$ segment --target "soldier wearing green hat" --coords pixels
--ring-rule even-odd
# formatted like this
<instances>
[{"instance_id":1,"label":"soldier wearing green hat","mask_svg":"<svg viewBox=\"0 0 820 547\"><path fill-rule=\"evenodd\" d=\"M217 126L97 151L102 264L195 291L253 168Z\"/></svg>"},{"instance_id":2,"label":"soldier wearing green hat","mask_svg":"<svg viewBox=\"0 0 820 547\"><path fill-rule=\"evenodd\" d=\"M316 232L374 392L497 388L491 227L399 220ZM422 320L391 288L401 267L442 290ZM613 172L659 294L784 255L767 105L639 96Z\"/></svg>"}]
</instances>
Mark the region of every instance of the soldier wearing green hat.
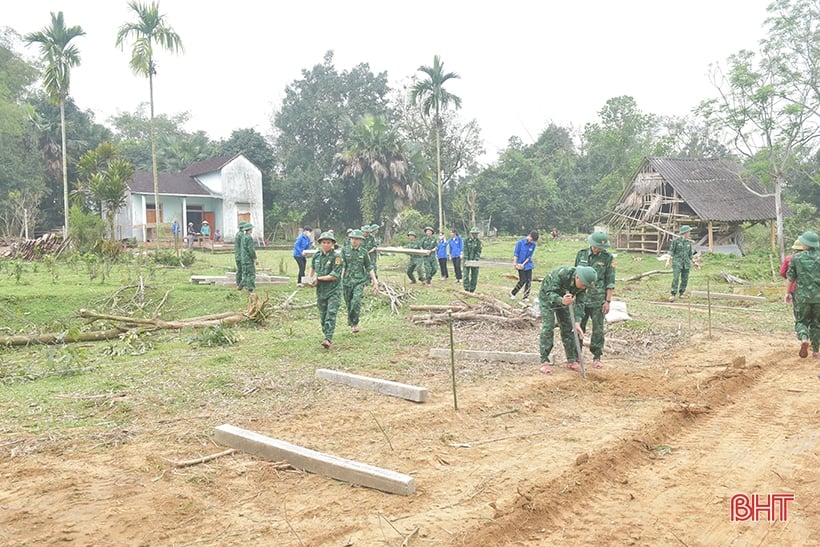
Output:
<instances>
[{"instance_id":1,"label":"soldier wearing green hat","mask_svg":"<svg viewBox=\"0 0 820 547\"><path fill-rule=\"evenodd\" d=\"M680 237L675 238L669 248L673 271L673 277L669 302L674 302L676 293L680 298L684 298L692 265L699 268L700 264L694 261L694 255L691 238L691 234L692 228L688 225L682 225L679 230Z\"/></svg>"},{"instance_id":2,"label":"soldier wearing green hat","mask_svg":"<svg viewBox=\"0 0 820 547\"><path fill-rule=\"evenodd\" d=\"M800 342L799 357L806 359L810 345L813 358L820 358L820 238L816 232L806 231L797 239L803 245L803 251L793 256L788 268L785 299L787 303L792 299L789 293L792 282L796 282L794 298L796 315L795 328L797 337Z\"/></svg>"},{"instance_id":3,"label":"soldier wearing green hat","mask_svg":"<svg viewBox=\"0 0 820 547\"><path fill-rule=\"evenodd\" d=\"M240 289L245 288L250 294L255 290L255 277L256 279L255 266L259 263L255 249L254 239L251 233L254 226L247 221L242 229L243 235L241 246L240 261L242 276L242 280L240 283Z\"/></svg>"},{"instance_id":4,"label":"soldier wearing green hat","mask_svg":"<svg viewBox=\"0 0 820 547\"><path fill-rule=\"evenodd\" d=\"M235 261L236 269L235 276L236 286L236 290L242 290L242 244L244 240L244 229L246 222L241 220L238 224L238 230L234 238Z\"/></svg>"},{"instance_id":5,"label":"soldier wearing green hat","mask_svg":"<svg viewBox=\"0 0 820 547\"><path fill-rule=\"evenodd\" d=\"M474 227L470 229L468 238L464 243L463 253L464 261L476 261L480 260L482 249L482 243L478 236L480 232L479 227ZM475 266L465 266L464 271L464 283L463 281L464 290L468 292L475 292L479 275L479 267Z\"/></svg>"},{"instance_id":6,"label":"soldier wearing green hat","mask_svg":"<svg viewBox=\"0 0 820 547\"><path fill-rule=\"evenodd\" d=\"M586 332L587 323L591 318L592 326L592 333L589 348L593 355L593 367L602 369L602 363L601 359L605 341L604 324L605 316L609 311L615 284L616 271L614 258L607 250L610 244L607 234L597 230L588 237L589 246L579 251L576 256L575 266L590 266L596 271L597 281L594 287L586 289L585 304L581 315L580 324L582 331Z\"/></svg>"},{"instance_id":7,"label":"soldier wearing green hat","mask_svg":"<svg viewBox=\"0 0 820 547\"><path fill-rule=\"evenodd\" d=\"M424 279L424 274L422 265L423 263L423 257L419 255L411 254L408 267L406 273L412 284L416 283L415 273L418 272L419 278L423 283ZM405 248L412 249L420 249L420 241L416 239L416 232L411 230L407 234L409 241Z\"/></svg>"},{"instance_id":8,"label":"soldier wearing green hat","mask_svg":"<svg viewBox=\"0 0 820 547\"><path fill-rule=\"evenodd\" d=\"M595 287L597 278L596 270L589 266L579 266L575 267L563 266L554 270L543 280L539 295L542 324L539 341L540 358L542 362L539 370L546 375L552 372L549 356L554 346L554 327L557 319L560 330L560 335L567 359L567 368L577 372L582 371L574 338L576 334L582 339L583 332L578 321L584 309L587 289ZM569 306L574 306L575 325L572 321Z\"/></svg>"},{"instance_id":9,"label":"soldier wearing green hat","mask_svg":"<svg viewBox=\"0 0 820 547\"><path fill-rule=\"evenodd\" d=\"M347 308L348 324L354 334L359 332L359 325L363 292L364 287L369 279L372 283L374 292L378 294L378 282L375 276L369 254L364 247L364 236L361 230L353 230L350 235L351 246L342 250L343 277L343 296Z\"/></svg>"},{"instance_id":10,"label":"soldier wearing green hat","mask_svg":"<svg viewBox=\"0 0 820 547\"><path fill-rule=\"evenodd\" d=\"M430 286L433 278L437 272L437 258L435 252L434 252L437 246L437 239L434 235L434 231L432 227L428 226L425 229L425 236L421 239L420 248L424 250L429 250L431 253L423 258L424 274L424 280L428 286Z\"/></svg>"},{"instance_id":11,"label":"soldier wearing green hat","mask_svg":"<svg viewBox=\"0 0 820 547\"><path fill-rule=\"evenodd\" d=\"M322 330L324 338L320 344L326 349L330 348L336 324L336 319L341 301L341 281L343 267L341 253L335 249L336 239L332 232L327 231L320 234L318 240L320 247L317 253L313 255L309 276L312 281L311 286L316 287L317 302Z\"/></svg>"}]
</instances>

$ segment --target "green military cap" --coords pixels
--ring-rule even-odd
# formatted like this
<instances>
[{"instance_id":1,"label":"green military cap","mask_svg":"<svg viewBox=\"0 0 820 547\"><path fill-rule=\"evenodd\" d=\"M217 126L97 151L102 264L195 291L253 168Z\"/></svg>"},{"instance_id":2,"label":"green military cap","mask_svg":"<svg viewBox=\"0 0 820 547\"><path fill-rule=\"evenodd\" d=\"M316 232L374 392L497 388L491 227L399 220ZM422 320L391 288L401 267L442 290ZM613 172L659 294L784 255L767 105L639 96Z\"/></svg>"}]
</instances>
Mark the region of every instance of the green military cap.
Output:
<instances>
[{"instance_id":1,"label":"green military cap","mask_svg":"<svg viewBox=\"0 0 820 547\"><path fill-rule=\"evenodd\" d=\"M427 232L427 231L434 232L434 229L432 227L428 226L426 227L425 227L424 231Z\"/></svg>"},{"instance_id":2,"label":"green military cap","mask_svg":"<svg viewBox=\"0 0 820 547\"><path fill-rule=\"evenodd\" d=\"M813 248L816 248L820 247L820 239L817 233L812 231L806 231L797 239L803 244Z\"/></svg>"},{"instance_id":3,"label":"green military cap","mask_svg":"<svg viewBox=\"0 0 820 547\"><path fill-rule=\"evenodd\" d=\"M322 232L317 241L321 242L323 240L329 240L335 243L336 239L333 233L329 231L325 231L327 232Z\"/></svg>"},{"instance_id":4,"label":"green military cap","mask_svg":"<svg viewBox=\"0 0 820 547\"><path fill-rule=\"evenodd\" d=\"M473 234L477 234L480 233L480 229L478 227L475 227L471 228L469 233Z\"/></svg>"},{"instance_id":5,"label":"green military cap","mask_svg":"<svg viewBox=\"0 0 820 547\"><path fill-rule=\"evenodd\" d=\"M346 235L350 236L349 235L353 232L353 229L351 228L347 228L346 231Z\"/></svg>"},{"instance_id":6,"label":"green military cap","mask_svg":"<svg viewBox=\"0 0 820 547\"><path fill-rule=\"evenodd\" d=\"M364 225L360 228L361 232L370 232L370 225Z\"/></svg>"},{"instance_id":7,"label":"green military cap","mask_svg":"<svg viewBox=\"0 0 820 547\"><path fill-rule=\"evenodd\" d=\"M240 230L245 230L247 224L248 223L244 221L240 221L238 224L239 231Z\"/></svg>"},{"instance_id":8,"label":"green military cap","mask_svg":"<svg viewBox=\"0 0 820 547\"><path fill-rule=\"evenodd\" d=\"M408 231L407 235L410 236L414 236L415 238L416 234L415 231L411 231L413 230L409 231Z\"/></svg>"},{"instance_id":9,"label":"green military cap","mask_svg":"<svg viewBox=\"0 0 820 547\"><path fill-rule=\"evenodd\" d=\"M251 223L247 222L245 224L244 230L249 230L253 228L255 226Z\"/></svg>"},{"instance_id":10,"label":"green military cap","mask_svg":"<svg viewBox=\"0 0 820 547\"><path fill-rule=\"evenodd\" d=\"M682 236L682 234L690 232L693 229L688 225L682 225L679 230L679 232Z\"/></svg>"},{"instance_id":11,"label":"green military cap","mask_svg":"<svg viewBox=\"0 0 820 547\"><path fill-rule=\"evenodd\" d=\"M585 266L579 266L575 268L575 273L585 287L589 288L594 286L597 279L597 274L593 267Z\"/></svg>"},{"instance_id":12,"label":"green military cap","mask_svg":"<svg viewBox=\"0 0 820 547\"><path fill-rule=\"evenodd\" d=\"M380 229L380 225L376 224L372 224L370 227L370 232Z\"/></svg>"},{"instance_id":13,"label":"green military cap","mask_svg":"<svg viewBox=\"0 0 820 547\"><path fill-rule=\"evenodd\" d=\"M363 239L364 239L364 236L361 230L352 230L350 234L349 235L350 238Z\"/></svg>"},{"instance_id":14,"label":"green military cap","mask_svg":"<svg viewBox=\"0 0 820 547\"><path fill-rule=\"evenodd\" d=\"M588 238L588 241L591 246L601 249L605 249L610 246L607 233L600 231L592 233Z\"/></svg>"}]
</instances>

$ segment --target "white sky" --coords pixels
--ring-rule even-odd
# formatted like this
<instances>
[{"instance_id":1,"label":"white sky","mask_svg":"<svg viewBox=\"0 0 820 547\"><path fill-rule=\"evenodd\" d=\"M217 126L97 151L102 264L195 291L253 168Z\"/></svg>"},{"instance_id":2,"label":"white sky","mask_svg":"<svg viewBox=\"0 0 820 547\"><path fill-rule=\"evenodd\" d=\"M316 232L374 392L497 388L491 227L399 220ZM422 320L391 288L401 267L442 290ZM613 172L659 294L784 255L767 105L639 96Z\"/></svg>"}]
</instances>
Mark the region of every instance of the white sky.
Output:
<instances>
[{"instance_id":1,"label":"white sky","mask_svg":"<svg viewBox=\"0 0 820 547\"><path fill-rule=\"evenodd\" d=\"M465 2L422 0L399 2L371 0L307 0L284 2L241 0L214 3L206 0L160 0L160 10L183 40L185 55L157 54L158 75L155 81L156 113L171 115L188 110L192 117L187 130L204 130L212 139L227 138L234 129L252 127L266 135L271 133L271 114L280 106L285 87L314 65L321 63L325 52L332 49L337 70L345 70L365 61L374 73L385 71L393 88L408 80L421 65L432 65L434 53L441 56L445 70L457 72L462 78L448 82L446 89L462 98L461 117L479 121L490 162L513 134L529 144L550 122L579 128L595 120L608 98L631 94L643 112L664 115L687 115L700 101L715 95L707 76L709 63L721 62L740 49L757 49L769 0L612 0ZM0 23L24 35L50 25L50 11L64 11L66 25L81 25L87 35L74 40L81 52L82 64L73 70L71 94L80 108L94 111L100 124L119 111L132 111L149 97L147 79L132 75L128 66L130 51L113 47L119 25L135 19L125 0L24 0L1 2ZM32 58L40 55L35 46L26 49Z\"/></svg>"}]
</instances>

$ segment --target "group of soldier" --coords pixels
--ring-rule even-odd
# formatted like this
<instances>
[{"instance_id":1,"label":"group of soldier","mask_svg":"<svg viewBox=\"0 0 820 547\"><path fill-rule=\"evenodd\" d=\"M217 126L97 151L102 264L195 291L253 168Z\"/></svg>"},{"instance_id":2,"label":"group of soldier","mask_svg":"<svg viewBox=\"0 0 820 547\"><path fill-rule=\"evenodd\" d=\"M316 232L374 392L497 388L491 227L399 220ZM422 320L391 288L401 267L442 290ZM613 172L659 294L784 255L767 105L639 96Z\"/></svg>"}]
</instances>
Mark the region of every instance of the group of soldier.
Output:
<instances>
[{"instance_id":1,"label":"group of soldier","mask_svg":"<svg viewBox=\"0 0 820 547\"><path fill-rule=\"evenodd\" d=\"M432 227L428 226L424 230L424 236L419 240L415 231L408 231L407 235L409 240L406 248L410 249L427 251L428 254L412 254L406 272L411 284L416 284L416 273L420 282L430 286L434 277L438 271L438 265L442 265L442 279L449 279L445 269L447 248L454 267L457 284L462 282L462 262L470 261L474 262L479 260L482 252L482 244L479 238L480 231L478 227L471 228L468 239L464 242L455 230L451 230L451 237L449 242L445 242L443 233L436 238ZM477 284L479 268L471 264L463 267L463 287L465 291L474 292Z\"/></svg>"},{"instance_id":2,"label":"group of soldier","mask_svg":"<svg viewBox=\"0 0 820 547\"><path fill-rule=\"evenodd\" d=\"M375 249L378 245L378 225L367 225L359 229L348 229L346 241L339 250L335 234L331 231L322 232L317 240L319 248L312 258L310 271L307 278L307 285L316 288L317 305L323 336L321 344L325 349L330 349L336 325L336 318L343 298L347 309L347 320L353 334L358 334L363 292L366 285L370 281L374 292L378 293L379 288L376 273ZM304 286L305 279L299 279Z\"/></svg>"}]
</instances>

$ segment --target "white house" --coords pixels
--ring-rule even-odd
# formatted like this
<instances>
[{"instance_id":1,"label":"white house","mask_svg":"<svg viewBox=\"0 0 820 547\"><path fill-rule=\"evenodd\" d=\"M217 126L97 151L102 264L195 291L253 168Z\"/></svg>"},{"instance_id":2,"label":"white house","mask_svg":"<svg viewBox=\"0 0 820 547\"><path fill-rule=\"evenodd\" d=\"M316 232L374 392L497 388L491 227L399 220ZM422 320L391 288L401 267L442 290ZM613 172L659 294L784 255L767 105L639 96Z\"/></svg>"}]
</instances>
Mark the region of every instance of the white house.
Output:
<instances>
[{"instance_id":1,"label":"white house","mask_svg":"<svg viewBox=\"0 0 820 547\"><path fill-rule=\"evenodd\" d=\"M262 238L263 207L262 198L262 178L260 169L240 153L194 163L181 173L159 173L159 215L161 238L171 238L171 225L175 220L180 224L184 235L186 226L191 222L198 232L204 220L211 225L211 237L218 228L226 241L233 241L240 221L250 222L259 228L254 233L257 238ZM156 210L152 172L137 170L127 185L127 203L118 213L115 226L119 240L134 238L141 242L152 241L156 238L155 230Z\"/></svg>"}]
</instances>

